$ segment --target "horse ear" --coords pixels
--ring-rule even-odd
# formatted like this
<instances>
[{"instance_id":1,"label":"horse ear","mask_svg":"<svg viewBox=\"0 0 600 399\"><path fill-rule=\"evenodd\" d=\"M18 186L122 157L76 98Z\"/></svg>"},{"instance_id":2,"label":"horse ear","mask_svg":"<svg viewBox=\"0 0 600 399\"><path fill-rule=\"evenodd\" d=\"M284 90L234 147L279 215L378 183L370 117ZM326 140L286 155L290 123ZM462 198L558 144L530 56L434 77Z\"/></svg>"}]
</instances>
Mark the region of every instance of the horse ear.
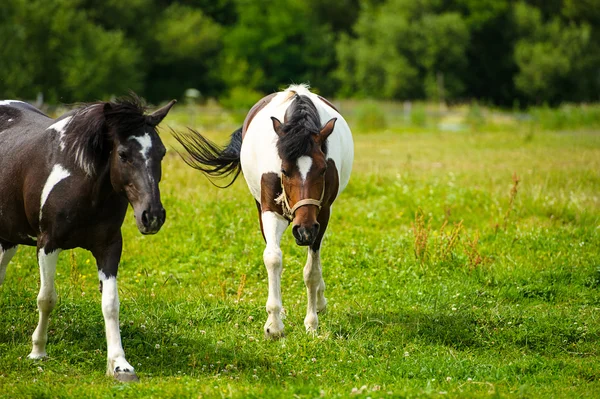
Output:
<instances>
[{"instance_id":1,"label":"horse ear","mask_svg":"<svg viewBox=\"0 0 600 399\"><path fill-rule=\"evenodd\" d=\"M166 105L147 116L147 122L152 126L157 126L166 116L170 110L177 101L176 99L172 100Z\"/></svg>"},{"instance_id":2,"label":"horse ear","mask_svg":"<svg viewBox=\"0 0 600 399\"><path fill-rule=\"evenodd\" d=\"M275 117L271 117L271 119L273 123L273 128L279 137L281 137L284 133L282 129L282 123Z\"/></svg>"},{"instance_id":3,"label":"horse ear","mask_svg":"<svg viewBox=\"0 0 600 399\"><path fill-rule=\"evenodd\" d=\"M321 130L319 134L319 141L323 144L328 137L332 132L333 132L337 118L334 117L327 122Z\"/></svg>"}]
</instances>

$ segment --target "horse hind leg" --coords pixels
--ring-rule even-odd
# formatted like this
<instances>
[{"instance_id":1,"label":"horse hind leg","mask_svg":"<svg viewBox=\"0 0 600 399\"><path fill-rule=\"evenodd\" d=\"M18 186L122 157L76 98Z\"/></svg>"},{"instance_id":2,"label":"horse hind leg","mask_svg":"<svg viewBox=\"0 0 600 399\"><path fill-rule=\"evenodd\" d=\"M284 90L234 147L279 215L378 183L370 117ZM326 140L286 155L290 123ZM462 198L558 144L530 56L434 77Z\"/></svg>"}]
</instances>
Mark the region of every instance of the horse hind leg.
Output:
<instances>
[{"instance_id":1,"label":"horse hind leg","mask_svg":"<svg viewBox=\"0 0 600 399\"><path fill-rule=\"evenodd\" d=\"M15 245L4 242L0 242L0 285L2 285L5 278L6 270L9 263L12 258L16 252L18 247Z\"/></svg>"},{"instance_id":2,"label":"horse hind leg","mask_svg":"<svg viewBox=\"0 0 600 399\"><path fill-rule=\"evenodd\" d=\"M56 271L56 266L60 249L56 249L53 251L48 251L42 247L38 247L38 260L40 271L40 290L37 299L39 318L38 324L32 336L33 347L31 352L28 357L31 359L39 359L47 357L46 348L49 317L57 302L57 296L54 283Z\"/></svg>"},{"instance_id":3,"label":"horse hind leg","mask_svg":"<svg viewBox=\"0 0 600 399\"><path fill-rule=\"evenodd\" d=\"M322 275L322 270L319 250L315 251L309 247L307 261L305 266L303 275L307 291L307 313L304 322L307 332L316 332L318 328L318 317L317 313L322 312L326 310L327 301L324 295L325 285Z\"/></svg>"}]
</instances>

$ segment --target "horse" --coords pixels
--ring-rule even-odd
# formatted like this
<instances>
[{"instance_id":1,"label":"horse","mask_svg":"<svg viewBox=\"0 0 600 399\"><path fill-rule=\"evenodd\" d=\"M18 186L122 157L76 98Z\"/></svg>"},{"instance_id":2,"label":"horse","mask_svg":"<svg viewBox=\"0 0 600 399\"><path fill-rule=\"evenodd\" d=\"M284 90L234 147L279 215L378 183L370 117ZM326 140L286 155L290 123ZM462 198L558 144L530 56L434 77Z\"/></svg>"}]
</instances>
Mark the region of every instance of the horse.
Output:
<instances>
[{"instance_id":1,"label":"horse","mask_svg":"<svg viewBox=\"0 0 600 399\"><path fill-rule=\"evenodd\" d=\"M166 214L160 199L161 162L166 151L156 129L176 100L148 115L140 99L133 92L130 97L112 101L83 104L56 119L52 119L28 103L12 100L0 101L0 286L4 281L7 265L17 250L17 245L36 246L40 273L41 285L37 300L39 322L32 336L33 344L29 359L41 359L47 357L46 347L49 316L58 301L54 283L58 256L61 251L78 247L91 251L97 263L107 344L107 375L122 381L138 381L135 370L125 358L119 327L119 301L117 285L117 273L122 251L121 227L129 204L133 207L137 227L142 234L156 234L165 222Z\"/></svg>"},{"instance_id":2,"label":"horse","mask_svg":"<svg viewBox=\"0 0 600 399\"><path fill-rule=\"evenodd\" d=\"M264 326L265 337L275 339L284 336L281 290L282 256L280 241L289 224L293 224L292 233L298 246L308 246L307 260L303 273L307 294L307 310L304 324L307 332L315 333L318 328L318 313L326 310L327 301L324 295L325 285L323 278L320 252L322 240L329 223L332 204L348 184L353 163L354 149L351 131L346 121L328 100L311 92L308 85L291 85L286 90L268 95L256 103L248 113L242 126L231 135L230 142L223 148L191 129L186 132L176 133L175 137L185 150L181 155L188 165L203 172L210 180L231 179L223 187L231 186L241 171L257 206L261 231L266 245L262 256L268 275L267 321Z\"/></svg>"}]
</instances>

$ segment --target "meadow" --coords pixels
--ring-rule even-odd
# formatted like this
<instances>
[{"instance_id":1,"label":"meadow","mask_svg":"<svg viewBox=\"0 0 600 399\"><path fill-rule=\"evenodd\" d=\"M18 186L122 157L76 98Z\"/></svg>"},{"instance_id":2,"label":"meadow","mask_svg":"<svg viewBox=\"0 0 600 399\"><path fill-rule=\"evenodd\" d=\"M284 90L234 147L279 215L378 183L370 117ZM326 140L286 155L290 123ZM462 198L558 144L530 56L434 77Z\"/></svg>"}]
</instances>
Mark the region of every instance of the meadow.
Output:
<instances>
[{"instance_id":1,"label":"meadow","mask_svg":"<svg viewBox=\"0 0 600 399\"><path fill-rule=\"evenodd\" d=\"M34 249L22 246L8 268L0 294L0 398L62 398L73 397L180 398L455 397L592 398L600 396L600 127L593 109L539 110L525 114L500 112L473 105L439 112L433 106L386 104L344 102L338 104L354 129L355 161L350 185L336 202L322 252L328 311L319 317L319 334L306 335L303 324L307 300L302 275L307 249L296 246L289 230L283 238L284 268L282 283L286 338L268 342L263 336L267 280L262 260L263 245L255 206L242 177L226 190L215 188L204 176L182 163L168 128L194 127L222 144L239 124L240 115L209 104L202 107L179 104L163 123L162 136L170 151L163 163L162 199L168 215L166 224L156 236L141 236L129 214L124 225L124 250L119 272L122 341L128 358L142 380L136 384L121 384L105 377L106 345L95 261L82 249L60 254L57 280L58 304L51 317L47 361L27 360L37 319L36 299L39 282Z\"/></svg>"}]
</instances>

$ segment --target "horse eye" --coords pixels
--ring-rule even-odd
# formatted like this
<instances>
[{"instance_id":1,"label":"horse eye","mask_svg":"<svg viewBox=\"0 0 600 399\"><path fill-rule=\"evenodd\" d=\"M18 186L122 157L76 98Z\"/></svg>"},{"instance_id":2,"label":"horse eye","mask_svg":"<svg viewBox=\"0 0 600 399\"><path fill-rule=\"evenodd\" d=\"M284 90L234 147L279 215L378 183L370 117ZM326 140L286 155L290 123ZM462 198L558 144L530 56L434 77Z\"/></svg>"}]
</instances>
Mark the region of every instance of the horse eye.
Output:
<instances>
[{"instance_id":1,"label":"horse eye","mask_svg":"<svg viewBox=\"0 0 600 399\"><path fill-rule=\"evenodd\" d=\"M126 152L122 151L119 151L118 154L120 161L125 162L127 161L127 156Z\"/></svg>"},{"instance_id":2,"label":"horse eye","mask_svg":"<svg viewBox=\"0 0 600 399\"><path fill-rule=\"evenodd\" d=\"M281 171L281 172L284 176L289 177L289 176L286 170L282 168Z\"/></svg>"}]
</instances>

